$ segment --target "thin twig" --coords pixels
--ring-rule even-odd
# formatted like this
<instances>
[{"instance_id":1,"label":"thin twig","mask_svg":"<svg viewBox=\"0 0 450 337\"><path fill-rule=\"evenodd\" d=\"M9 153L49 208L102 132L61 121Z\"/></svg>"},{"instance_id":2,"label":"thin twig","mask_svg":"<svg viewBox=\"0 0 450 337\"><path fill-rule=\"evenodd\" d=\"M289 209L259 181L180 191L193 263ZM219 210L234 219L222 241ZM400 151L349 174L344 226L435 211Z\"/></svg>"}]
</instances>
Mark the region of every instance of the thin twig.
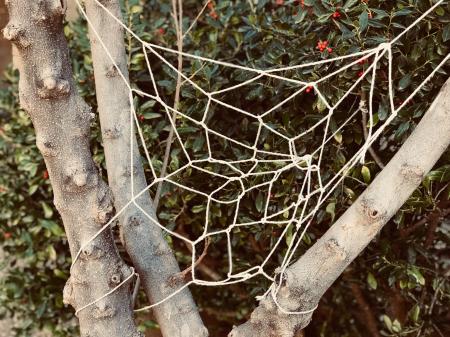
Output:
<instances>
[{"instance_id":1,"label":"thin twig","mask_svg":"<svg viewBox=\"0 0 450 337\"><path fill-rule=\"evenodd\" d=\"M135 307L136 300L139 292L140 284L140 277L138 273L136 273L136 279L134 288L132 296L132 309L136 308Z\"/></svg>"},{"instance_id":2,"label":"thin twig","mask_svg":"<svg viewBox=\"0 0 450 337\"><path fill-rule=\"evenodd\" d=\"M188 80L192 80L201 70L203 70L206 65L204 62L201 67L194 72L190 77L184 80L183 79L182 85L188 81Z\"/></svg>"},{"instance_id":3,"label":"thin twig","mask_svg":"<svg viewBox=\"0 0 450 337\"><path fill-rule=\"evenodd\" d=\"M221 275L216 272L209 267L204 263L202 264L197 264L196 268L214 281L218 281L221 280ZM189 235L184 231L182 224L177 230L179 234L185 236ZM193 249L191 244L184 242L186 247L189 251L191 254L193 250Z\"/></svg>"},{"instance_id":4,"label":"thin twig","mask_svg":"<svg viewBox=\"0 0 450 337\"><path fill-rule=\"evenodd\" d=\"M360 107L362 114L362 127L365 141L367 141L368 137L367 126L367 112L365 96L364 92L362 92L361 95L361 100ZM380 169L384 169L385 165L377 154L370 145L368 148L368 150L370 154L376 163L380 168Z\"/></svg>"},{"instance_id":5,"label":"thin twig","mask_svg":"<svg viewBox=\"0 0 450 337\"><path fill-rule=\"evenodd\" d=\"M208 236L205 240L205 243L204 248L202 253L195 263L184 270L178 274L182 279L186 279L184 278L191 272L192 268L196 269L195 268L202 263L203 259L206 257L210 243L211 240Z\"/></svg>"},{"instance_id":6,"label":"thin twig","mask_svg":"<svg viewBox=\"0 0 450 337\"><path fill-rule=\"evenodd\" d=\"M202 253L198 259L197 259L193 265L192 264L187 268L180 272L175 275L173 275L169 281L169 283L176 283L180 281L184 281L186 277L192 270L193 269L195 270L202 262L205 257L206 257L210 243L210 239L208 236L205 240L205 245Z\"/></svg>"},{"instance_id":7,"label":"thin twig","mask_svg":"<svg viewBox=\"0 0 450 337\"><path fill-rule=\"evenodd\" d=\"M182 4L182 0L172 0L173 16L177 39L178 56L177 79L174 102L173 107L175 111L173 112L172 117L173 123L176 124L177 110L179 105L180 99L180 94L182 83L182 78L181 74L183 65L183 55L182 57L183 47L182 20L183 15ZM171 127L167 140L161 173L161 178L165 177L169 160L174 133L174 129L175 128ZM161 194L163 184L162 180L158 185L154 200L154 208L156 212L158 206Z\"/></svg>"},{"instance_id":8,"label":"thin twig","mask_svg":"<svg viewBox=\"0 0 450 337\"><path fill-rule=\"evenodd\" d=\"M208 5L211 1L212 0L208 0L204 5L198 14L189 27L186 31L182 36L182 39L184 39L189 32L190 32L197 22L203 13L206 9Z\"/></svg>"}]
</instances>

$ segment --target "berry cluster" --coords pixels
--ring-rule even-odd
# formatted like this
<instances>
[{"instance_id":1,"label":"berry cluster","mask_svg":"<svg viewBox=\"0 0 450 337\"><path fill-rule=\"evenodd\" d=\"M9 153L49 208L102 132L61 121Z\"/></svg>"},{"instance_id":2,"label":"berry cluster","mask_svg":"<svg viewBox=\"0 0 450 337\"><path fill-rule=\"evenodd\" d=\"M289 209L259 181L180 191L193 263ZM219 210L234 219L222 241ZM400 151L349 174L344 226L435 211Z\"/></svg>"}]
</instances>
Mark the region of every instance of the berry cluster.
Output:
<instances>
[{"instance_id":1,"label":"berry cluster","mask_svg":"<svg viewBox=\"0 0 450 337\"><path fill-rule=\"evenodd\" d=\"M326 40L324 41L319 41L316 48L322 52L326 50L329 52L327 53L331 53L333 50L332 48L328 47L329 42Z\"/></svg>"},{"instance_id":2,"label":"berry cluster","mask_svg":"<svg viewBox=\"0 0 450 337\"><path fill-rule=\"evenodd\" d=\"M209 11L210 9L209 15L212 19L216 20L220 17L219 16L216 11L215 8L214 2L213 1L209 1L207 6L208 6Z\"/></svg>"}]
</instances>

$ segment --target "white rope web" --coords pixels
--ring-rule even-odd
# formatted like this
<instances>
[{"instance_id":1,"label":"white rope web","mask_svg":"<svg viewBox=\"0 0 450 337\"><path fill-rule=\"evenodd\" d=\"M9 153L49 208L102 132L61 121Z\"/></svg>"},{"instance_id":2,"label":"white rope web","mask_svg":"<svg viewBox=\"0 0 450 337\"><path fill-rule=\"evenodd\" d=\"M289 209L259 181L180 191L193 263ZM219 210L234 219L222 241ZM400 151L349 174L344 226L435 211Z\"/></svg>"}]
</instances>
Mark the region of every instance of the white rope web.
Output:
<instances>
[{"instance_id":1,"label":"white rope web","mask_svg":"<svg viewBox=\"0 0 450 337\"><path fill-rule=\"evenodd\" d=\"M174 50L144 41L116 17L99 1L94 1L130 34L141 43L151 81L155 94L151 94L132 87L115 62L82 6L77 0L78 7L128 87L130 104L131 140L136 128L150 168L153 180L143 191L135 191L133 179L133 164L131 159L132 194L129 201L107 224L82 246L73 260L72 266L76 263L83 249L115 221L128 206L133 205L165 232L183 241L192 247L191 280L164 299L136 311L147 310L168 300L190 285L218 286L242 282L261 274L273 283L264 296L270 294L281 311L290 314L304 314L316 309L298 312L288 310L278 304L277 297L285 272L314 217L322 205L346 176L348 170L364 160L367 150L404 107L450 58L450 53L442 61L408 97L400 106L395 108L392 72L392 45L440 5L444 2L439 1L390 42L380 44L375 48L347 55L314 62L266 70L247 67ZM336 174L325 182L321 179L320 169L325 146L358 113L366 107L360 107L350 114L347 120L333 132L329 132L331 118L338 107L367 76L371 76L367 110L369 117L369 128L367 138L361 147ZM161 225L158 220L136 202L139 197L162 182L168 183L206 198L206 215L202 233L196 240L191 240ZM155 101L161 105L166 113L184 155L188 162L176 170L162 177L157 174L148 150L133 102L134 94ZM254 226L270 225L285 226L267 257L261 264L239 272L233 273L232 229ZM264 118L307 90L314 90L329 112L307 130L290 137L272 127ZM158 59L170 69L182 77L184 81L207 97L207 103L202 118L195 118L168 105L159 93L157 83L150 64L149 55ZM285 81L298 87L293 93L273 107L259 115L222 101L217 96L253 83L263 78L271 78ZM168 53L229 68L239 69L254 74L252 78L230 87L215 91L207 91L171 64L161 53ZM196 278L196 246L217 235L226 235L228 255L228 274L223 281L207 281ZM207 117L212 103L245 116L257 124L256 138L252 144L234 139L208 126ZM293 169L301 171L304 177L296 200L280 211L271 212L269 208L271 192L280 176L285 172ZM336 103L328 102L318 85L363 60L371 64ZM390 116L376 129L373 124L373 98L377 75L377 66L382 58L388 58L388 89ZM193 159L183 144L183 139L177 129L177 121L173 119L173 113L201 128L206 136L207 156L201 159ZM240 203L245 194L258 188L267 188L262 218L242 222L238 216ZM342 60L352 61L338 69L310 83L283 76L285 72L334 62ZM177 180L177 174L189 168L199 170L211 179L226 180L216 189L208 194ZM252 152L249 158L237 160L216 159L210 146L213 136ZM233 221L226 229L215 230L209 219L210 208L213 203L235 205ZM269 275L264 268L291 226L294 230L282 262L275 275ZM307 154L298 155L295 143L318 128L324 129L321 145ZM289 153L269 151L258 145L261 132L270 132L288 144ZM240 192L231 200L222 200L217 196L223 189L236 183ZM111 294L138 274L134 272L108 293L78 309L77 313ZM204 169L202 165L212 163L226 167L234 174L230 176ZM265 177L265 181L252 186L246 186L246 178ZM261 163L272 165L273 169L261 169ZM286 212L290 215L287 219L279 220L281 214ZM239 168L241 164L251 166L245 171Z\"/></svg>"}]
</instances>

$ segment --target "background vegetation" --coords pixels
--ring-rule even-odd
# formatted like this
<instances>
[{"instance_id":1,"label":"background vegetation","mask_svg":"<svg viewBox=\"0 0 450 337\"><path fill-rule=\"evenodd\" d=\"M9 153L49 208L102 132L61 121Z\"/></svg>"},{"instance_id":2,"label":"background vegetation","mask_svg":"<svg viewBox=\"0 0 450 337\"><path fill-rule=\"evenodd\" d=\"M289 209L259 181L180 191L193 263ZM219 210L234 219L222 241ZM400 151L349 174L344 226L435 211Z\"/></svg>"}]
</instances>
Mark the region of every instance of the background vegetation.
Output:
<instances>
[{"instance_id":1,"label":"background vegetation","mask_svg":"<svg viewBox=\"0 0 450 337\"><path fill-rule=\"evenodd\" d=\"M419 188L375 240L347 270L323 298L311 324L306 330L306 336L447 336L450 332L450 269L449 256L450 234L449 212L450 152L447 151ZM18 336L31 336L34 329L48 328L56 336L73 336L77 334L72 311L62 304L62 290L68 275L70 260L62 224L52 205L52 194L44 163L35 145L35 137L30 120L18 105L18 73L10 69L2 78L8 86L0 91L0 241L8 256L4 263L7 271L0 284L0 307L4 316L13 314L19 318L17 332ZM184 51L257 68L270 68L329 58L371 48L396 36L433 4L430 0L390 1L300 1L212 1L184 41ZM352 203L413 130L447 78L449 69L447 64L400 113L372 148L378 156L378 163L368 154L364 165L357 165L326 202L300 246L298 254L306 250ZM450 4L446 1L393 47L395 100L397 107L448 53L450 45ZM256 303L255 296L262 293L269 284L261 277L231 287L191 288L212 336L225 336L231 326L245 320ZM125 23L142 38L160 45L177 48L169 1L124 0ZM206 203L199 196L167 184L163 188L157 212L163 224L192 239L201 233ZM291 136L307 128L328 113L314 91L301 95L269 116L267 121L277 130ZM85 23L81 19L65 28L71 51L76 82L82 95L95 111L94 78ZM358 113L325 148L321 172L326 182L342 167L362 144L366 125ZM154 101L136 97L135 102L153 164L161 171L170 125L166 114ZM233 251L238 258L234 261L238 269L261 263L283 229L276 226L261 226L233 233ZM282 81L262 80L221 97L255 113L265 111L293 92L296 88ZM207 90L218 90L250 78L248 73L184 58L183 72ZM213 106L206 122L210 127L240 141L250 143L255 133L255 123L244 116ZM224 241L219 238L212 242L198 272L199 277L209 280L226 275L227 267ZM141 46L134 38L127 36L130 75L134 86L151 93L151 84ZM330 101L336 102L367 67L368 63L359 63L319 87ZM299 192L302 175L292 170L281 177L271 199L271 207L277 210L293 201ZM206 147L202 130L185 119L178 116L177 123L184 145L194 158L205 157ZM390 114L387 102L387 59L383 58L377 70L374 125L378 125ZM371 79L368 75L337 110L330 125L333 132L341 125L368 91ZM150 54L160 93L166 102L173 102L177 75L159 60ZM188 84L183 84L179 109L195 119L204 111L205 98ZM265 190L255 190L243 199L242 218L261 218ZM204 191L212 191L216 182L193 170L185 170L177 178ZM296 79L316 79L344 64L335 62L327 66L318 66L283 74ZM214 155L241 158L248 156L245 150L217 140L213 147ZM184 0L184 32L189 27L204 5L198 1ZM96 162L106 171L97 119L93 122L92 147ZM215 205L211 212L211 221L218 226L229 226L232 210ZM300 155L318 147L323 136L319 130L308 135L297 148ZM190 264L190 251L183 243L168 237L183 268ZM173 172L186 161L176 140L172 145L168 171ZM286 145L268 132L261 137L260 143L265 149L286 151ZM267 268L270 272L280 263L286 245L279 249ZM141 329L158 329L147 314L140 317ZM176 56L167 53L162 55L176 66ZM231 189L224 192L224 197L230 197L235 191ZM325 41L328 47L317 49L318 43ZM210 164L206 169L223 170ZM284 241L289 242L289 230ZM146 304L143 296L140 305Z\"/></svg>"}]
</instances>

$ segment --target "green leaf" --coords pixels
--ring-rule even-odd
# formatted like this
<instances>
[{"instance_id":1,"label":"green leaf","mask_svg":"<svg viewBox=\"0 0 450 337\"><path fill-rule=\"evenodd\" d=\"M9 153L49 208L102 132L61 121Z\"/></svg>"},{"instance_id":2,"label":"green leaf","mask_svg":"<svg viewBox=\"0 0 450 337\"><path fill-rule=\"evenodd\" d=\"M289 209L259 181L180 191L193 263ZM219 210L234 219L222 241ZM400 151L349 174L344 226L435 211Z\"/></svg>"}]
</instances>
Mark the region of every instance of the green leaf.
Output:
<instances>
[{"instance_id":1,"label":"green leaf","mask_svg":"<svg viewBox=\"0 0 450 337\"><path fill-rule=\"evenodd\" d=\"M371 175L370 170L367 166L362 166L361 170L361 174L363 177L364 181L366 184L370 183L371 179Z\"/></svg>"},{"instance_id":2,"label":"green leaf","mask_svg":"<svg viewBox=\"0 0 450 337\"><path fill-rule=\"evenodd\" d=\"M143 7L138 5L135 5L131 7L130 11L132 14L141 13L143 11Z\"/></svg>"},{"instance_id":3,"label":"green leaf","mask_svg":"<svg viewBox=\"0 0 450 337\"><path fill-rule=\"evenodd\" d=\"M394 17L405 16L409 15L415 12L417 10L413 9L403 8L405 9L402 9L394 13Z\"/></svg>"},{"instance_id":4,"label":"green leaf","mask_svg":"<svg viewBox=\"0 0 450 337\"><path fill-rule=\"evenodd\" d=\"M420 314L420 306L417 304L415 304L411 310L409 314L410 317L413 322L418 322Z\"/></svg>"},{"instance_id":5,"label":"green leaf","mask_svg":"<svg viewBox=\"0 0 450 337\"><path fill-rule=\"evenodd\" d=\"M336 203L334 202L332 202L328 204L326 208L326 213L330 214L331 218L331 222L333 222L335 217L335 209Z\"/></svg>"},{"instance_id":6,"label":"green leaf","mask_svg":"<svg viewBox=\"0 0 450 337\"><path fill-rule=\"evenodd\" d=\"M160 116L162 115L158 113L148 112L146 113L143 114L143 115L145 119L154 119L162 117Z\"/></svg>"},{"instance_id":7,"label":"green leaf","mask_svg":"<svg viewBox=\"0 0 450 337\"><path fill-rule=\"evenodd\" d=\"M402 331L402 327L400 322L396 319L395 319L392 325L392 331L398 333Z\"/></svg>"},{"instance_id":8,"label":"green leaf","mask_svg":"<svg viewBox=\"0 0 450 337\"><path fill-rule=\"evenodd\" d=\"M440 7L438 7L435 9L435 13L439 16L443 16L445 15L445 11L443 7L441 5Z\"/></svg>"},{"instance_id":9,"label":"green leaf","mask_svg":"<svg viewBox=\"0 0 450 337\"><path fill-rule=\"evenodd\" d=\"M39 185L31 185L28 189L28 191L29 195L33 195L36 192L39 187Z\"/></svg>"},{"instance_id":10,"label":"green leaf","mask_svg":"<svg viewBox=\"0 0 450 337\"><path fill-rule=\"evenodd\" d=\"M258 212L261 212L263 209L264 198L263 193L259 192L255 201L255 205Z\"/></svg>"},{"instance_id":11,"label":"green leaf","mask_svg":"<svg viewBox=\"0 0 450 337\"><path fill-rule=\"evenodd\" d=\"M48 247L47 245L47 252L48 256L51 261L56 261L57 257L57 254L55 248L54 249L53 245L49 245Z\"/></svg>"},{"instance_id":12,"label":"green leaf","mask_svg":"<svg viewBox=\"0 0 450 337\"><path fill-rule=\"evenodd\" d=\"M395 136L397 139L404 135L409 129L410 127L410 122L408 121L401 123L397 130L396 129Z\"/></svg>"},{"instance_id":13,"label":"green leaf","mask_svg":"<svg viewBox=\"0 0 450 337\"><path fill-rule=\"evenodd\" d=\"M46 219L50 219L53 215L53 210L47 203L43 202L41 202L42 207L44 212L44 216Z\"/></svg>"},{"instance_id":14,"label":"green leaf","mask_svg":"<svg viewBox=\"0 0 450 337\"><path fill-rule=\"evenodd\" d=\"M423 286L424 284L425 286L425 279L418 268L414 266L407 270L407 274L413 277L417 283Z\"/></svg>"},{"instance_id":15,"label":"green leaf","mask_svg":"<svg viewBox=\"0 0 450 337\"><path fill-rule=\"evenodd\" d=\"M359 3L359 0L347 0L343 7L345 9L349 9L358 3Z\"/></svg>"},{"instance_id":16,"label":"green leaf","mask_svg":"<svg viewBox=\"0 0 450 337\"><path fill-rule=\"evenodd\" d=\"M441 183L450 181L450 165L445 165L435 170L431 171L426 175L425 179L429 181L436 181Z\"/></svg>"},{"instance_id":17,"label":"green leaf","mask_svg":"<svg viewBox=\"0 0 450 337\"><path fill-rule=\"evenodd\" d=\"M375 290L377 289L377 281L374 275L370 272L369 272L367 276L367 282L368 284L370 289Z\"/></svg>"},{"instance_id":18,"label":"green leaf","mask_svg":"<svg viewBox=\"0 0 450 337\"><path fill-rule=\"evenodd\" d=\"M327 107L324 101L319 97L318 97L316 102L316 106L319 112L322 112L326 110L327 108Z\"/></svg>"},{"instance_id":19,"label":"green leaf","mask_svg":"<svg viewBox=\"0 0 450 337\"><path fill-rule=\"evenodd\" d=\"M49 220L40 220L39 223L41 226L47 229L54 235L59 237L64 236L64 232L61 228L56 222Z\"/></svg>"},{"instance_id":20,"label":"green leaf","mask_svg":"<svg viewBox=\"0 0 450 337\"><path fill-rule=\"evenodd\" d=\"M193 143L192 149L193 147L194 152L197 152L202 149L203 145L204 145L205 139L201 136L199 137L197 137Z\"/></svg>"},{"instance_id":21,"label":"green leaf","mask_svg":"<svg viewBox=\"0 0 450 337\"><path fill-rule=\"evenodd\" d=\"M293 225L289 225L289 227L286 234L286 242L287 246L291 246L290 245L292 241L293 235Z\"/></svg>"},{"instance_id":22,"label":"green leaf","mask_svg":"<svg viewBox=\"0 0 450 337\"><path fill-rule=\"evenodd\" d=\"M341 132L337 132L334 136L334 138L340 145L342 142L343 136Z\"/></svg>"},{"instance_id":23,"label":"green leaf","mask_svg":"<svg viewBox=\"0 0 450 337\"><path fill-rule=\"evenodd\" d=\"M195 213L196 214L201 212L206 209L206 206L204 205L196 205L191 208L192 213Z\"/></svg>"},{"instance_id":24,"label":"green leaf","mask_svg":"<svg viewBox=\"0 0 450 337\"><path fill-rule=\"evenodd\" d=\"M364 10L361 14L359 18L360 31L363 32L365 31L368 26L368 12Z\"/></svg>"},{"instance_id":25,"label":"green leaf","mask_svg":"<svg viewBox=\"0 0 450 337\"><path fill-rule=\"evenodd\" d=\"M382 317L383 321L386 326L388 330L392 332L392 322L390 318L386 315L382 315Z\"/></svg>"},{"instance_id":26,"label":"green leaf","mask_svg":"<svg viewBox=\"0 0 450 337\"><path fill-rule=\"evenodd\" d=\"M407 74L399 81L399 85L398 87L400 91L401 91L407 88L411 83L411 74Z\"/></svg>"},{"instance_id":27,"label":"green leaf","mask_svg":"<svg viewBox=\"0 0 450 337\"><path fill-rule=\"evenodd\" d=\"M344 187L344 193L352 200L354 200L356 195L355 196L355 192L351 189L347 187Z\"/></svg>"},{"instance_id":28,"label":"green leaf","mask_svg":"<svg viewBox=\"0 0 450 337\"><path fill-rule=\"evenodd\" d=\"M55 276L64 280L67 280L68 276L65 272L59 269L54 269L54 271L53 271Z\"/></svg>"},{"instance_id":29,"label":"green leaf","mask_svg":"<svg viewBox=\"0 0 450 337\"><path fill-rule=\"evenodd\" d=\"M148 101L141 105L140 108L141 110L145 110L151 108L153 108L155 106L156 102L155 100L148 100Z\"/></svg>"},{"instance_id":30,"label":"green leaf","mask_svg":"<svg viewBox=\"0 0 450 337\"><path fill-rule=\"evenodd\" d=\"M443 42L448 42L446 41L450 40L450 24L447 24L444 28L442 32L442 36Z\"/></svg>"}]
</instances>

